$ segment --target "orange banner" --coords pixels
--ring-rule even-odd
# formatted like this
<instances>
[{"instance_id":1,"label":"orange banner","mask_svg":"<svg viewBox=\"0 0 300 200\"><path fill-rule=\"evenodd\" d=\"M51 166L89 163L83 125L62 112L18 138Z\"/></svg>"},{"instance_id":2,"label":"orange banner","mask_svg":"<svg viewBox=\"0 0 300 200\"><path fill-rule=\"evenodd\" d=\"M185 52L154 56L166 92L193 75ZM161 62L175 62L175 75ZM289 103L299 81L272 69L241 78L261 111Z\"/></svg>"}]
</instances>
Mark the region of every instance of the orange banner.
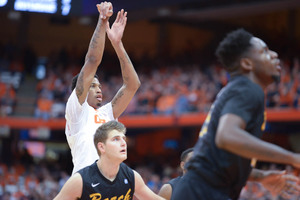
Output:
<instances>
[{"instance_id":1,"label":"orange banner","mask_svg":"<svg viewBox=\"0 0 300 200\"><path fill-rule=\"evenodd\" d=\"M193 113L179 116L172 116L148 115L128 116L120 117L119 121L125 124L127 128L147 128L160 127L193 126L198 126L202 125L206 117L206 113ZM0 120L0 126L8 126L11 128L18 129L31 128L46 127L52 130L61 130L65 128L65 119L51 119L47 121L40 119L30 118L8 117L2 117ZM267 122L277 122L300 121L300 110L294 109L270 110L270 108L267 112Z\"/></svg>"}]
</instances>

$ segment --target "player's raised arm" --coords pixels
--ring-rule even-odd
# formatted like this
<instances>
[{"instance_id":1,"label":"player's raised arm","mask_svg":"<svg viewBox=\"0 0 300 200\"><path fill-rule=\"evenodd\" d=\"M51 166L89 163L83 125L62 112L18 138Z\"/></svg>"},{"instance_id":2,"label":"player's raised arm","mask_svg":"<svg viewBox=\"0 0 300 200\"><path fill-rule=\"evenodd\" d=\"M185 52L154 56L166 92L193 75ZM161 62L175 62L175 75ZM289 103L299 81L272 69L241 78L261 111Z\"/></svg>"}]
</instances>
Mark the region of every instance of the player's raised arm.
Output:
<instances>
[{"instance_id":1,"label":"player's raised arm","mask_svg":"<svg viewBox=\"0 0 300 200\"><path fill-rule=\"evenodd\" d=\"M96 28L90 41L87 53L85 59L84 65L81 70L77 80L76 89L76 94L81 105L84 102L87 96L90 87L97 70L97 69L101 62L103 55L104 48L105 44L105 39L106 35L105 34L108 21L109 18L112 14L112 4L109 2L101 2L103 3L97 4L97 6L99 13L99 17Z\"/></svg>"},{"instance_id":2,"label":"player's raised arm","mask_svg":"<svg viewBox=\"0 0 300 200\"><path fill-rule=\"evenodd\" d=\"M123 9L118 12L116 19L111 28L107 23L107 35L110 40L113 47L118 57L121 67L121 71L123 80L123 84L122 86L112 100L113 113L115 118L118 118L122 114L133 97L141 84L137 74L131 61L123 45L122 40L123 34L126 26L127 20L127 13Z\"/></svg>"}]
</instances>

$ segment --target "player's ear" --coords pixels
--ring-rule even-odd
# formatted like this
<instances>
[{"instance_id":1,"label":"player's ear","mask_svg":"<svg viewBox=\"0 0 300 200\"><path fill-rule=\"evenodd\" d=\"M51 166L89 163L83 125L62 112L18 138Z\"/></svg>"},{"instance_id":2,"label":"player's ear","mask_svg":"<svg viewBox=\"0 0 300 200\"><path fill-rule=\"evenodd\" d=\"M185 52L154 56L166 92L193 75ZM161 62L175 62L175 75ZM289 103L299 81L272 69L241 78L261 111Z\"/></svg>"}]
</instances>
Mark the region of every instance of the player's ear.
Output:
<instances>
[{"instance_id":1,"label":"player's ear","mask_svg":"<svg viewBox=\"0 0 300 200\"><path fill-rule=\"evenodd\" d=\"M181 169L184 170L184 168L185 162L181 161L180 164Z\"/></svg>"},{"instance_id":2,"label":"player's ear","mask_svg":"<svg viewBox=\"0 0 300 200\"><path fill-rule=\"evenodd\" d=\"M98 151L100 151L101 155L104 151L105 153L104 143L100 142L98 142L97 147Z\"/></svg>"},{"instance_id":3,"label":"player's ear","mask_svg":"<svg viewBox=\"0 0 300 200\"><path fill-rule=\"evenodd\" d=\"M253 69L253 63L251 59L247 58L241 58L240 61L240 65L243 71L245 70L246 71L252 71Z\"/></svg>"}]
</instances>

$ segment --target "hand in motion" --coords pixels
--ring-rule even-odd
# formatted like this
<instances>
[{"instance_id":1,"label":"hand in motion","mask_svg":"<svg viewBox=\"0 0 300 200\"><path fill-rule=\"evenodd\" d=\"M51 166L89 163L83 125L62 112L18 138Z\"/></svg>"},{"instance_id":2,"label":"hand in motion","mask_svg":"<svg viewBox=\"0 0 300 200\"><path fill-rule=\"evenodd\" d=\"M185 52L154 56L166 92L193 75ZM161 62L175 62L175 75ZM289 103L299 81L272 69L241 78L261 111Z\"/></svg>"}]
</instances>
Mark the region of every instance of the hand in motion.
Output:
<instances>
[{"instance_id":1,"label":"hand in motion","mask_svg":"<svg viewBox=\"0 0 300 200\"><path fill-rule=\"evenodd\" d=\"M300 179L297 177L291 174L287 174L287 172L285 171L270 171L264 178L261 182L265 188L269 190L273 196L278 195L279 195L283 197L283 198L290 199L294 194L299 195L300 193L300 187L299 182L300 184Z\"/></svg>"},{"instance_id":2,"label":"hand in motion","mask_svg":"<svg viewBox=\"0 0 300 200\"><path fill-rule=\"evenodd\" d=\"M100 18L103 19L108 19L111 15L112 17L113 11L113 7L111 3L109 2L105 2L107 1L103 2L99 4L96 5L99 13L100 13Z\"/></svg>"},{"instance_id":3,"label":"hand in motion","mask_svg":"<svg viewBox=\"0 0 300 200\"><path fill-rule=\"evenodd\" d=\"M109 23L107 23L107 27L106 32L107 30L107 35L113 45L118 43L122 41L121 40L123 36L124 31L127 21L127 12L124 12L123 8L122 10L118 12L117 16L111 28L109 27Z\"/></svg>"}]
</instances>

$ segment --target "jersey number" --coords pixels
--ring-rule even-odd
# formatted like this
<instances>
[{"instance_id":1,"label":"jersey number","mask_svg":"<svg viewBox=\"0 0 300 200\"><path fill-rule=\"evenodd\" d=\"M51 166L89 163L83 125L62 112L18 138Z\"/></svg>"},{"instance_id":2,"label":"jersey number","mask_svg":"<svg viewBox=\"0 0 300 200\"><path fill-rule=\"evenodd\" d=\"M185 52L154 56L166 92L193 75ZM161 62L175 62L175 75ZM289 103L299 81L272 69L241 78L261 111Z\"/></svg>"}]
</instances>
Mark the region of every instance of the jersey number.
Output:
<instances>
[{"instance_id":1,"label":"jersey number","mask_svg":"<svg viewBox=\"0 0 300 200\"><path fill-rule=\"evenodd\" d=\"M199 134L199 138L200 137L204 136L207 132L208 130L208 126L211 119L211 114L214 107L214 106L213 104L204 122L200 132Z\"/></svg>"},{"instance_id":2,"label":"jersey number","mask_svg":"<svg viewBox=\"0 0 300 200\"><path fill-rule=\"evenodd\" d=\"M106 120L105 119L101 119L98 115L95 115L94 118L95 123L98 124L102 124L106 122Z\"/></svg>"}]
</instances>

